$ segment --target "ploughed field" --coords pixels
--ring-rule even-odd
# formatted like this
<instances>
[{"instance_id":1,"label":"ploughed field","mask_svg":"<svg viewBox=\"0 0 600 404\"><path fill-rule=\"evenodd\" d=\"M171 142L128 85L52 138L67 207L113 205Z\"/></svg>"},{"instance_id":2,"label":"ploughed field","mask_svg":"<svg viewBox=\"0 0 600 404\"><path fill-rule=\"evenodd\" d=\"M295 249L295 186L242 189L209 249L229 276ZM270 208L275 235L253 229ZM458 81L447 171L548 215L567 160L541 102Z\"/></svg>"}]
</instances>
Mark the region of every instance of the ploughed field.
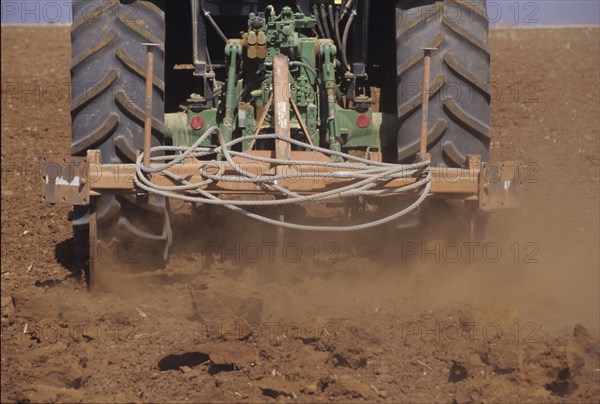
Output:
<instances>
[{"instance_id":1,"label":"ploughed field","mask_svg":"<svg viewBox=\"0 0 600 404\"><path fill-rule=\"evenodd\" d=\"M424 241L380 231L337 237L291 234L283 247L274 249L260 239L273 239L269 229L219 211L207 212L193 225L183 223L185 207L173 202L173 221L181 224L175 232L175 248L167 269L109 283L108 292L90 296L74 267L69 208L41 204L39 162L46 155L70 153L69 27L2 27L2 214L1 401L155 401L255 401L524 402L595 402L600 400L599 294L599 234L600 28L498 30L491 33L492 67L492 158L498 160L518 160L528 163L526 208L496 213L490 220L488 239L477 246L451 245L433 234ZM124 257L113 251L116 265Z\"/></svg>"}]
</instances>

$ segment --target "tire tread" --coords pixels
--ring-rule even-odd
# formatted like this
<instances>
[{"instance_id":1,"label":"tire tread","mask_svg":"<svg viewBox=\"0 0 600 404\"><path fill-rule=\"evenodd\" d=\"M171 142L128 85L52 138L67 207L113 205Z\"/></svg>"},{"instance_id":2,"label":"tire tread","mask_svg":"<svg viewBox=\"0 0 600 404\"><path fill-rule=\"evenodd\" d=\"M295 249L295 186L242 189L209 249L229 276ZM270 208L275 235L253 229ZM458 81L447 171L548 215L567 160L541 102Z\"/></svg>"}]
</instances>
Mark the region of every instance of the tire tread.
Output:
<instances>
[{"instance_id":1,"label":"tire tread","mask_svg":"<svg viewBox=\"0 0 600 404\"><path fill-rule=\"evenodd\" d=\"M431 57L431 77L436 77L430 84L428 150L433 165L459 167L465 164L467 155L479 155L484 162L489 160L490 134L490 103L491 99L490 76L490 54L488 41L489 23L484 0L447 0L425 5L421 2L409 2L398 0L396 4L397 92L398 133L397 138L397 162L413 162L418 150L421 120L421 90L423 74L423 48L436 48ZM407 93L416 88L420 92L407 100Z\"/></svg>"}]
</instances>

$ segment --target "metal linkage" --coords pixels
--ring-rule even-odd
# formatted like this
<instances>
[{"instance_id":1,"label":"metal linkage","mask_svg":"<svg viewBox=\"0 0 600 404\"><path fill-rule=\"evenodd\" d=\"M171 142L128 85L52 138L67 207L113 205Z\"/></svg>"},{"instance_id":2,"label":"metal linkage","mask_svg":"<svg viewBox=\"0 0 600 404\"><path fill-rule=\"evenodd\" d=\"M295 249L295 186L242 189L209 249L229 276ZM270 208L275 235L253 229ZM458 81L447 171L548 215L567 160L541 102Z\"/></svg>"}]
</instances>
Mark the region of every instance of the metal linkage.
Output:
<instances>
[{"instance_id":1,"label":"metal linkage","mask_svg":"<svg viewBox=\"0 0 600 404\"><path fill-rule=\"evenodd\" d=\"M190 202L224 206L245 216L267 223L297 230L320 231L355 231L374 227L397 219L415 210L425 199L430 192L432 178L428 161L411 164L392 164L373 161L304 143L283 135L273 134L254 135L236 139L226 142L218 127L211 127L191 147L160 146L152 148L152 151L177 152L181 154L152 157L151 161L167 163L147 167L143 165L144 154L138 156L134 181L137 187L150 193L166 197ZM313 226L284 222L253 213L241 208L247 206L277 206L312 201L324 201L339 198L401 194L422 187L420 195L410 206L389 216L363 224L347 226ZM326 162L302 161L263 157L231 150L232 146L244 140L273 139L346 160L350 162ZM204 189L213 181L252 182L271 192L277 192L286 198L271 200L222 200ZM357 181L350 184L331 190L309 195L301 195L278 184L277 180L298 178L303 177L318 177L341 178ZM276 166L304 166L337 168L329 172L311 172L279 173L275 175L257 175L244 170L232 157L239 157L272 164ZM182 177L170 172L169 169L189 158L204 157L221 153L227 162L208 161L200 165L199 172L204 181L191 183ZM372 189L378 185L395 179L408 177L415 178L415 182L392 189ZM180 185L161 186L154 183L147 176L158 171ZM220 146L210 148L198 147L205 139L217 133ZM232 168L238 175L224 175L225 164ZM216 168L218 173L209 174L208 170Z\"/></svg>"}]
</instances>

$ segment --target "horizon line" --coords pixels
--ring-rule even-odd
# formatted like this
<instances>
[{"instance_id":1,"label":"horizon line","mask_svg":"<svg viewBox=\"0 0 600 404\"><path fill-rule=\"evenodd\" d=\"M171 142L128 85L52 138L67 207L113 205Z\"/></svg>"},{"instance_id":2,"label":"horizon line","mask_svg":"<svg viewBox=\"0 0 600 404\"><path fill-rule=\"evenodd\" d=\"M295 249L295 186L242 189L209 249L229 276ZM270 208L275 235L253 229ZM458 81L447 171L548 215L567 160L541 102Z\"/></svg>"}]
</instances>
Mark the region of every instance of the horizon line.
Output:
<instances>
[{"instance_id":1,"label":"horizon line","mask_svg":"<svg viewBox=\"0 0 600 404\"><path fill-rule=\"evenodd\" d=\"M553 28L600 28L600 24L554 24L556 25L548 24L548 25L536 23L537 24L523 25L490 24L490 30L522 29ZM72 22L43 23L31 23L9 22L0 23L0 26L13 27L35 27L44 28L57 26L62 27L71 26Z\"/></svg>"}]
</instances>

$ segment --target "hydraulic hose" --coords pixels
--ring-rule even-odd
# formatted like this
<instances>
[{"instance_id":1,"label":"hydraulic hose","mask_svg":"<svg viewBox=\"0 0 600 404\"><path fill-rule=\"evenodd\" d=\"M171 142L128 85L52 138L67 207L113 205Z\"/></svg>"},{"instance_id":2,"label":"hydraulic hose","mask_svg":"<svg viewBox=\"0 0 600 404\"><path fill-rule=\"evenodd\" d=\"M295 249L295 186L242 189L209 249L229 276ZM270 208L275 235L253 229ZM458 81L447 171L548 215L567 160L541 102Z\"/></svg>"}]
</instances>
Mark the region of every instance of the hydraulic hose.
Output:
<instances>
[{"instance_id":1,"label":"hydraulic hose","mask_svg":"<svg viewBox=\"0 0 600 404\"><path fill-rule=\"evenodd\" d=\"M335 40L336 48L341 49L341 43L339 35L339 30L336 26L336 20L333 7L332 5L329 5L329 20L332 27L334 40Z\"/></svg>"},{"instance_id":2,"label":"hydraulic hose","mask_svg":"<svg viewBox=\"0 0 600 404\"><path fill-rule=\"evenodd\" d=\"M338 7L335 12L334 27L335 31L336 43L340 51L343 66L347 71L351 71L349 64L348 64L345 50L342 45L339 26L340 24L340 8Z\"/></svg>"},{"instance_id":3,"label":"hydraulic hose","mask_svg":"<svg viewBox=\"0 0 600 404\"><path fill-rule=\"evenodd\" d=\"M316 4L314 5L313 6L313 16L315 19L317 24L317 28L319 33L319 35L321 38L325 38L325 34L320 20L319 15L318 9Z\"/></svg>"},{"instance_id":4,"label":"hydraulic hose","mask_svg":"<svg viewBox=\"0 0 600 404\"><path fill-rule=\"evenodd\" d=\"M343 9L343 11L341 16L340 21L344 19L346 15L352 8L354 1L355 0L347 0L347 1Z\"/></svg>"},{"instance_id":5,"label":"hydraulic hose","mask_svg":"<svg viewBox=\"0 0 600 404\"><path fill-rule=\"evenodd\" d=\"M356 9L353 9L344 30L343 38L342 43L342 59L346 61L346 66L349 71L350 71L350 67L347 61L347 56L346 52L347 48L347 44L349 33L355 18L357 14Z\"/></svg>"},{"instance_id":6,"label":"hydraulic hose","mask_svg":"<svg viewBox=\"0 0 600 404\"><path fill-rule=\"evenodd\" d=\"M191 147L156 146L150 151L172 151L176 154L152 157L152 161L170 161L164 164L147 167L142 164L143 153L137 159L134 180L136 186L150 193L183 201L224 206L245 216L267 223L297 230L318 231L352 231L370 228L393 221L414 211L427 197L431 189L432 175L429 171L430 161L407 165L383 163L372 161L312 145L306 144L285 136L274 134L243 137L227 142L218 127L210 127ZM259 206L273 206L312 201L322 201L342 197L398 195L421 188L420 195L410 206L386 217L360 224L345 226L316 226L292 223L276 220L250 212L244 207ZM232 151L232 146L250 138L280 140L331 156L336 155L354 163L339 162L297 161L291 162L298 168L302 166L327 167L334 169L327 171L319 170L315 172L298 171L275 176L256 174L247 171L232 159L241 156L257 161L278 165L288 165L291 161L263 157ZM271 200L222 200L206 191L205 187L214 181L233 182L247 182L254 183L264 189L282 193L287 198ZM337 188L310 195L301 195L278 184L278 180L297 178L347 178L349 182ZM185 158L206 156L220 152L225 158L227 162L207 161L199 168L199 174L204 178L199 182L191 183L186 179L171 172L169 168L181 163ZM162 172L164 176L182 185L162 186L153 183L146 174ZM380 184L399 178L414 178L413 182L389 189L376 189ZM218 136L220 147L200 148L200 144L213 134ZM227 163L238 175L225 175L226 165ZM209 173L206 169L216 169L217 173Z\"/></svg>"},{"instance_id":7,"label":"hydraulic hose","mask_svg":"<svg viewBox=\"0 0 600 404\"><path fill-rule=\"evenodd\" d=\"M329 25L327 21L327 13L326 8L324 4L321 4L321 13L322 23L324 27L325 34L327 39L332 39L331 34L329 29Z\"/></svg>"}]
</instances>

